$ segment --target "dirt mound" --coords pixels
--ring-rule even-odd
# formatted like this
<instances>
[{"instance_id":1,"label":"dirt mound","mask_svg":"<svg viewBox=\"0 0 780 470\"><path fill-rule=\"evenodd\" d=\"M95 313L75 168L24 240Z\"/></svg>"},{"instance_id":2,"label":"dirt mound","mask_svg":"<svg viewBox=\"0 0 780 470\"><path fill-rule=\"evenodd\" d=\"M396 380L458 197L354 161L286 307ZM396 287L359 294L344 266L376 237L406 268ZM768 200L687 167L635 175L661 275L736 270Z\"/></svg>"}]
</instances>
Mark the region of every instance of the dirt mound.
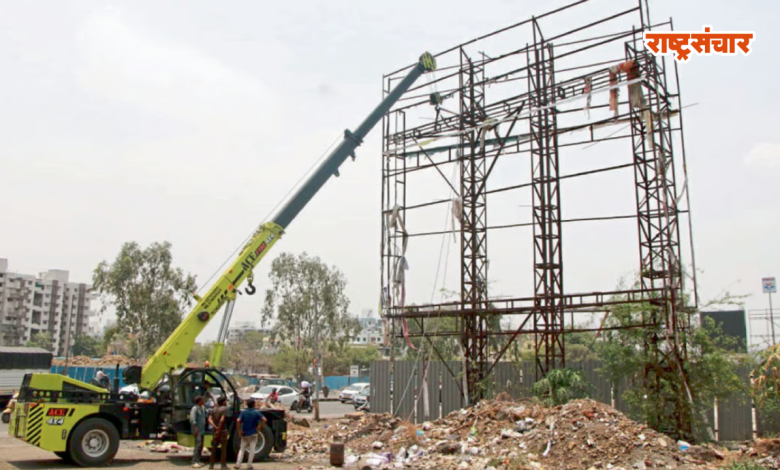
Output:
<instances>
[{"instance_id":1,"label":"dirt mound","mask_svg":"<svg viewBox=\"0 0 780 470\"><path fill-rule=\"evenodd\" d=\"M104 367L120 365L120 366L133 365L138 363L138 361L119 355L107 355L101 358L92 358L85 356L75 356L67 359L67 363L70 366L75 366ZM65 358L52 359L52 365L59 366L64 366L66 362Z\"/></svg>"},{"instance_id":2,"label":"dirt mound","mask_svg":"<svg viewBox=\"0 0 780 470\"><path fill-rule=\"evenodd\" d=\"M414 425L389 415L356 413L334 423L316 424L310 429L296 427L289 432L290 450L285 459L295 461L325 460L331 443L337 438L346 444L348 462L386 468L487 469L580 469L715 468L720 457L718 451L706 447L694 446L683 452L673 440L629 419L617 410L592 400L580 400L550 409L532 401L512 402L503 401L483 401L474 407L454 412L443 419Z\"/></svg>"}]
</instances>

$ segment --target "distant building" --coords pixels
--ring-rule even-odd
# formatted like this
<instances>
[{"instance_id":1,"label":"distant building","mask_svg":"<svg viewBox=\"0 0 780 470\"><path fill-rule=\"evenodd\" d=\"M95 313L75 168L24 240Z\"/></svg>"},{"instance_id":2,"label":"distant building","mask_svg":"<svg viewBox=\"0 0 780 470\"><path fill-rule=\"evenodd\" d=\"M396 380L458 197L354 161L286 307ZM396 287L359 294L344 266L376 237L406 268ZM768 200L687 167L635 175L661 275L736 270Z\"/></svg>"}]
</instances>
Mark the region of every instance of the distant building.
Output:
<instances>
[{"instance_id":1,"label":"distant building","mask_svg":"<svg viewBox=\"0 0 780 470\"><path fill-rule=\"evenodd\" d=\"M354 345L368 345L372 344L378 346L382 346L384 342L384 328L383 321L379 318L373 317L373 311L364 309L363 314L364 316L357 319L360 326L360 330L355 336L351 343Z\"/></svg>"},{"instance_id":2,"label":"distant building","mask_svg":"<svg viewBox=\"0 0 780 470\"><path fill-rule=\"evenodd\" d=\"M269 335L272 331L267 328L259 328L255 322L239 322L228 329L227 344L235 343L241 340L245 333L250 332L257 332Z\"/></svg>"},{"instance_id":3,"label":"distant building","mask_svg":"<svg viewBox=\"0 0 780 470\"><path fill-rule=\"evenodd\" d=\"M91 302L95 300L91 285L84 283L69 282L69 271L54 269L38 275L21 274L8 271L8 260L0 258L0 342L6 346L23 346L38 333L50 332L54 355L63 356L79 335L96 334L97 313L91 310Z\"/></svg>"}]
</instances>

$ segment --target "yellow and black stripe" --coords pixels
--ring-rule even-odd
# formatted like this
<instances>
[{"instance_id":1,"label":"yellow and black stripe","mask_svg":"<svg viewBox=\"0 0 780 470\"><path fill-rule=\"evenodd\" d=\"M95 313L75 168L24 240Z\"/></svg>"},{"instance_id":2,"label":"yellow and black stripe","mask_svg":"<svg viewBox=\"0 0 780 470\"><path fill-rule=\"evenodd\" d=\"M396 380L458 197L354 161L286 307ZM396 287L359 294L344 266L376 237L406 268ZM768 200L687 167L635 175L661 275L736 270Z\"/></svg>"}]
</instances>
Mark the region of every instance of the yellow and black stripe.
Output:
<instances>
[{"instance_id":1,"label":"yellow and black stripe","mask_svg":"<svg viewBox=\"0 0 780 470\"><path fill-rule=\"evenodd\" d=\"M44 415L44 406L31 404L28 413L25 440L30 444L38 446L41 439L41 433Z\"/></svg>"}]
</instances>

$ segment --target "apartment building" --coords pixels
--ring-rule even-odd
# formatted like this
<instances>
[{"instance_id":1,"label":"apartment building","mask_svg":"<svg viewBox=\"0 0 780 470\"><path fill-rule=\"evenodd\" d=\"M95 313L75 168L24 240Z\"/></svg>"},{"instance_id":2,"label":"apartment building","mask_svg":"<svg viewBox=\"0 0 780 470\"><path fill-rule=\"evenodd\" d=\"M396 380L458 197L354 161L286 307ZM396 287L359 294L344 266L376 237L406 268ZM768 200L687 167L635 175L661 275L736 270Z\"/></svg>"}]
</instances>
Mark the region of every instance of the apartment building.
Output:
<instances>
[{"instance_id":1,"label":"apartment building","mask_svg":"<svg viewBox=\"0 0 780 470\"><path fill-rule=\"evenodd\" d=\"M227 343L229 344L239 342L247 332L257 332L270 335L271 331L270 328L259 328L255 322L238 322L232 326L228 330Z\"/></svg>"},{"instance_id":2,"label":"apartment building","mask_svg":"<svg viewBox=\"0 0 780 470\"><path fill-rule=\"evenodd\" d=\"M366 345L371 344L379 346L384 343L384 325L382 319L373 316L373 310L363 309L362 312L362 316L357 319L360 325L360 330L355 336L352 341L352 344L357 345Z\"/></svg>"},{"instance_id":3,"label":"apartment building","mask_svg":"<svg viewBox=\"0 0 780 470\"><path fill-rule=\"evenodd\" d=\"M96 314L89 308L96 297L91 291L91 284L69 282L69 271L53 269L38 275L16 273L8 271L8 260L0 258L0 344L7 346L22 346L39 332L49 332L52 338L53 354L63 357L78 335L94 334Z\"/></svg>"}]
</instances>

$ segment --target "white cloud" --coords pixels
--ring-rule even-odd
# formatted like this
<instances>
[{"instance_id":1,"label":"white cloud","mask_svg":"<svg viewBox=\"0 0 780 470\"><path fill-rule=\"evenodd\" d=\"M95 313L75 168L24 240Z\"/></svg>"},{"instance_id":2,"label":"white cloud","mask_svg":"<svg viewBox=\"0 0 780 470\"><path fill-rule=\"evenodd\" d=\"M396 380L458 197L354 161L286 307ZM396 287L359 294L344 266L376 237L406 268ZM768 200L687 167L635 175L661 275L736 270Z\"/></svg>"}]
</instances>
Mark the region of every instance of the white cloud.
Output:
<instances>
[{"instance_id":1,"label":"white cloud","mask_svg":"<svg viewBox=\"0 0 780 470\"><path fill-rule=\"evenodd\" d=\"M272 90L255 77L237 70L199 50L161 38L134 28L120 9L102 10L90 16L79 31L78 38L83 61L77 68L77 77L83 87L106 98L144 109L174 120L208 128L212 131L231 131L262 130L273 124L277 101Z\"/></svg>"},{"instance_id":2,"label":"white cloud","mask_svg":"<svg viewBox=\"0 0 780 470\"><path fill-rule=\"evenodd\" d=\"M745 165L763 168L776 168L780 167L780 144L767 142L763 142L753 146L749 153L744 158Z\"/></svg>"}]
</instances>

